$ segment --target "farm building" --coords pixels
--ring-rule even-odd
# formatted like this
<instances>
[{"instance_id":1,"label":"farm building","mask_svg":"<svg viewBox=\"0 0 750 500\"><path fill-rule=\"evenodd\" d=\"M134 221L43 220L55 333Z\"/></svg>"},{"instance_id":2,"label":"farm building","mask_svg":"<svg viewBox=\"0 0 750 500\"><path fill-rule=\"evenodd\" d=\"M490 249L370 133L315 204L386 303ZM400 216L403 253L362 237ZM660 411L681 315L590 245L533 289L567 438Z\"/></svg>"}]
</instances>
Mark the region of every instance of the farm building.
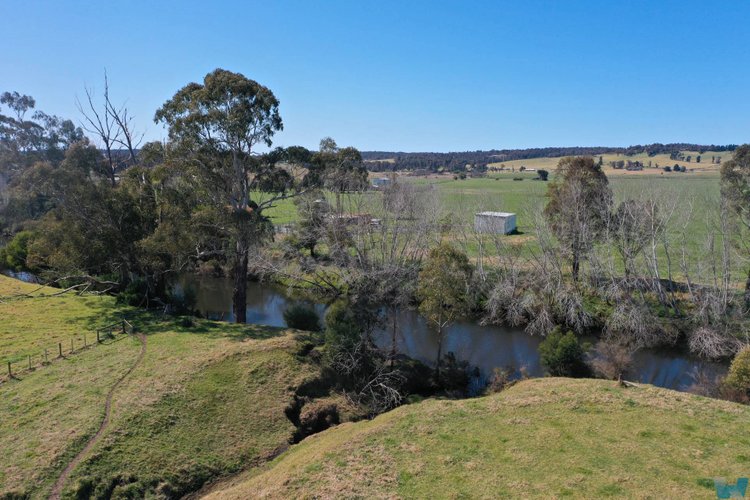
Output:
<instances>
[{"instance_id":1,"label":"farm building","mask_svg":"<svg viewBox=\"0 0 750 500\"><path fill-rule=\"evenodd\" d=\"M373 187L377 188L381 188L389 186L391 183L391 179L387 177L381 177L377 178L373 178L372 183Z\"/></svg>"},{"instance_id":2,"label":"farm building","mask_svg":"<svg viewBox=\"0 0 750 500\"><path fill-rule=\"evenodd\" d=\"M486 211L475 214L475 231L479 233L506 234L510 234L516 230L516 213Z\"/></svg>"}]
</instances>

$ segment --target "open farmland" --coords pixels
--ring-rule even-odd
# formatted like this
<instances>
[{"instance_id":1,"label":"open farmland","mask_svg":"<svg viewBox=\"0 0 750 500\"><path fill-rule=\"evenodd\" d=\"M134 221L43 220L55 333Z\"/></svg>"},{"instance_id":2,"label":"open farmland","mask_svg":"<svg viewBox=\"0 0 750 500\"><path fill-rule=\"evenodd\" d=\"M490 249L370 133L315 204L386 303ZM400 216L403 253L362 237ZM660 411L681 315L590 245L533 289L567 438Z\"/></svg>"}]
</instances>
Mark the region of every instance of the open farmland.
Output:
<instances>
[{"instance_id":1,"label":"open farmland","mask_svg":"<svg viewBox=\"0 0 750 500\"><path fill-rule=\"evenodd\" d=\"M711 241L717 247L722 237L718 234L720 198L718 165L700 164L703 170L692 172L667 172L653 168L635 172L605 167L615 199L615 203L628 199L656 199L663 213L670 215L667 228L668 240L674 251L686 249L685 258L688 263L695 264L704 260ZM518 247L527 255L537 249L532 213L543 208L548 183L536 180L536 172L491 172L486 177L458 179L452 174L438 174L421 177L398 175L398 182L435 186L441 196L443 215L451 214L458 223L464 224L471 234L474 213L481 211L506 211L518 213L518 234L503 237L503 242ZM291 201L285 200L267 212L275 224L288 224L296 221L296 209ZM381 193L377 190L361 194L352 194L350 206L377 206ZM518 161L529 168L546 168L552 180L559 157ZM478 243L470 240L462 242L471 257L478 256ZM745 273L745 261L737 257L731 261L735 274ZM662 271L666 271L663 247L656 251L661 258ZM681 161L672 161L689 167L696 168L698 164ZM615 155L604 155L605 166L609 160L623 157ZM662 158L658 155L649 159L661 165ZM644 161L645 157L627 157L633 161ZM676 277L680 278L680 271L675 268ZM710 160L711 152L703 154ZM723 158L728 158L728 154L723 152ZM458 235L447 235L449 239Z\"/></svg>"},{"instance_id":2,"label":"open farmland","mask_svg":"<svg viewBox=\"0 0 750 500\"><path fill-rule=\"evenodd\" d=\"M729 160L732 156L731 152L725 152L707 151L703 153L696 151L681 151L685 159L671 159L668 154L657 154L653 156L643 153L633 155L607 154L597 155L596 158L601 157L604 165L604 169L607 175L616 175L651 174L662 175L663 167L678 165L696 173L704 173L719 172L720 164L710 162L712 158L719 159L723 162ZM547 158L536 158L520 160L500 161L490 164L489 168L498 168L513 169L517 172L523 167L530 169L545 169L552 172L561 158L557 157L549 157ZM632 172L622 169L614 169L609 166L612 161L637 162L644 164L644 171ZM686 161L687 157L691 157L691 162ZM695 160L700 156L700 164Z\"/></svg>"}]
</instances>

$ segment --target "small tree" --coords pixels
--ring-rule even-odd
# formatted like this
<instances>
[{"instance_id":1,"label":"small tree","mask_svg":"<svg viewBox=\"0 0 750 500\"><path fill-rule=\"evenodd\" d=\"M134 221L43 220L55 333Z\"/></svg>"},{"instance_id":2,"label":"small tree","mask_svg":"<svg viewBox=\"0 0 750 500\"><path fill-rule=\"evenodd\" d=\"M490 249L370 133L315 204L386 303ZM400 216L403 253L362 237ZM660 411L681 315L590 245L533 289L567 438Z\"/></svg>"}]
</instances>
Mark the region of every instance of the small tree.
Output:
<instances>
[{"instance_id":1,"label":"small tree","mask_svg":"<svg viewBox=\"0 0 750 500\"><path fill-rule=\"evenodd\" d=\"M438 344L436 368L436 375L439 376L444 330L459 317L467 312L469 299L468 294L468 288L472 272L471 266L465 254L445 242L437 247L432 249L419 274L417 295L420 301L419 311L436 329Z\"/></svg>"},{"instance_id":2,"label":"small tree","mask_svg":"<svg viewBox=\"0 0 750 500\"><path fill-rule=\"evenodd\" d=\"M560 160L553 182L548 187L547 194L548 202L543 212L550 222L552 230L571 261L573 280L578 281L580 263L586 257L600 236L611 207L612 195L606 175L591 157L568 157Z\"/></svg>"},{"instance_id":3,"label":"small tree","mask_svg":"<svg viewBox=\"0 0 750 500\"><path fill-rule=\"evenodd\" d=\"M549 172L547 170L541 169L537 171L538 177L539 179L543 181L547 181L548 179Z\"/></svg>"},{"instance_id":4,"label":"small tree","mask_svg":"<svg viewBox=\"0 0 750 500\"><path fill-rule=\"evenodd\" d=\"M301 330L316 332L321 330L320 320L317 313L313 308L298 304L294 304L286 309L283 314L284 321L288 327Z\"/></svg>"},{"instance_id":5,"label":"small tree","mask_svg":"<svg viewBox=\"0 0 750 500\"><path fill-rule=\"evenodd\" d=\"M731 364L729 373L725 379L723 384L725 388L738 395L740 400L747 401L750 396L750 346L747 346L736 355Z\"/></svg>"},{"instance_id":6,"label":"small tree","mask_svg":"<svg viewBox=\"0 0 750 500\"><path fill-rule=\"evenodd\" d=\"M590 371L585 361L586 350L579 342L574 333L569 331L565 335L559 327L555 327L541 343L539 347L541 362L551 376L574 377L584 377L590 375Z\"/></svg>"},{"instance_id":7,"label":"small tree","mask_svg":"<svg viewBox=\"0 0 750 500\"><path fill-rule=\"evenodd\" d=\"M341 195L348 192L357 192L365 190L368 185L367 179L368 174L360 153L355 147L348 147L340 148L332 138L326 137L320 141L319 151L312 156L311 160L310 181L315 181L333 192L336 197L336 214L342 214Z\"/></svg>"},{"instance_id":8,"label":"small tree","mask_svg":"<svg viewBox=\"0 0 750 500\"><path fill-rule=\"evenodd\" d=\"M654 218L649 215L657 208L647 203L642 203L636 200L624 200L612 214L610 221L610 236L616 250L622 259L626 279L630 279L636 272L635 266L636 258L648 242L650 225L649 221Z\"/></svg>"},{"instance_id":9,"label":"small tree","mask_svg":"<svg viewBox=\"0 0 750 500\"><path fill-rule=\"evenodd\" d=\"M325 236L327 218L330 212L330 207L322 192L318 190L313 190L302 196L296 198L294 202L296 206L298 215L297 230L296 231L301 247L308 249L312 258L316 257L315 249L319 241Z\"/></svg>"}]
</instances>

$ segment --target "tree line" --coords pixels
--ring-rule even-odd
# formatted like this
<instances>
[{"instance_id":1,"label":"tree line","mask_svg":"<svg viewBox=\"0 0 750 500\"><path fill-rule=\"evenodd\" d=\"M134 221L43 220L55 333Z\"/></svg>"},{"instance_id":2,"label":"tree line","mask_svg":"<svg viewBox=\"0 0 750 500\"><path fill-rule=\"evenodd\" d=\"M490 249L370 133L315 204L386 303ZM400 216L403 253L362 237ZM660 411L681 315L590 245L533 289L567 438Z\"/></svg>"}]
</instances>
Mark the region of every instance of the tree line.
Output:
<instances>
[{"instance_id":1,"label":"tree line","mask_svg":"<svg viewBox=\"0 0 750 500\"><path fill-rule=\"evenodd\" d=\"M685 143L671 143L667 144L656 143L645 145L635 145L627 147L558 147L457 152L447 153L416 152L412 153L376 151L363 151L362 155L370 171L422 170L436 173L441 169L447 171L463 171L467 165L479 170L485 170L488 164L506 161L553 157L580 156L596 156L604 154L618 154L629 156L645 153L650 156L661 154L679 155L681 151L725 151L730 152L736 149L737 145L704 145Z\"/></svg>"},{"instance_id":2,"label":"tree line","mask_svg":"<svg viewBox=\"0 0 750 500\"><path fill-rule=\"evenodd\" d=\"M0 252L0 267L32 271L49 281L116 293L125 301L142 305L179 306L173 287L175 276L210 259L227 268L235 283L233 301L236 321L245 322L249 255L273 237L273 226L264 212L284 199L296 197L318 186L334 192L363 188L368 174L356 148L341 148L330 138L324 139L318 152L295 146L257 153L258 146L271 147L273 135L283 127L278 101L270 89L238 73L218 69L206 75L202 83L188 83L155 112L154 121L168 126L169 138L164 142L151 142L139 147L139 134L133 130L127 107L113 105L106 76L104 95L97 96L87 89L86 105L80 105L85 128L38 111L27 117L36 104L33 98L15 92L2 94L2 110L13 113L0 115L0 173L6 185L0 199L0 230L7 245ZM115 154L116 148L125 153L123 159Z\"/></svg>"}]
</instances>

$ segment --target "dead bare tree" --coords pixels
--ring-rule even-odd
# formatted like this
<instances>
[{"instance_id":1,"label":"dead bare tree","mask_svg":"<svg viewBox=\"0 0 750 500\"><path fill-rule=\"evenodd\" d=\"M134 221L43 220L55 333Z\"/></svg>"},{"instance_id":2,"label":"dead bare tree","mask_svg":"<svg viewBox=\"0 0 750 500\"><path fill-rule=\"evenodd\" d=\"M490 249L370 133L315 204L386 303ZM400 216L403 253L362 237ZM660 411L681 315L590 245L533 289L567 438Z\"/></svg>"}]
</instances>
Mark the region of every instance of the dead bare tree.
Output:
<instances>
[{"instance_id":1,"label":"dead bare tree","mask_svg":"<svg viewBox=\"0 0 750 500\"><path fill-rule=\"evenodd\" d=\"M741 350L745 345L742 341L722 330L720 325L705 325L697 328L690 332L688 339L690 351L693 353L706 358L714 359L732 356Z\"/></svg>"},{"instance_id":2,"label":"dead bare tree","mask_svg":"<svg viewBox=\"0 0 750 500\"><path fill-rule=\"evenodd\" d=\"M88 87L84 88L86 99L84 104L76 97L76 105L83 118L82 127L89 133L95 137L104 151L107 168L106 173L112 185L116 184L116 174L119 164L115 149L124 148L128 151L130 165L135 165L138 161L136 152L145 134L136 132L133 125L133 118L125 104L117 107L110 98L108 77L105 69L104 76L104 89L102 97L103 102L99 103L94 94L94 90Z\"/></svg>"},{"instance_id":3,"label":"dead bare tree","mask_svg":"<svg viewBox=\"0 0 750 500\"><path fill-rule=\"evenodd\" d=\"M591 364L594 373L601 377L613 380L620 379L625 374L632 363L634 348L617 342L609 341L602 341L596 344L594 355Z\"/></svg>"},{"instance_id":4,"label":"dead bare tree","mask_svg":"<svg viewBox=\"0 0 750 500\"><path fill-rule=\"evenodd\" d=\"M623 298L616 303L613 310L607 318L604 328L605 339L611 342L628 345L634 348L646 348L661 345L670 345L676 341L678 334L676 330L669 328L663 328L646 303L640 300Z\"/></svg>"}]
</instances>

